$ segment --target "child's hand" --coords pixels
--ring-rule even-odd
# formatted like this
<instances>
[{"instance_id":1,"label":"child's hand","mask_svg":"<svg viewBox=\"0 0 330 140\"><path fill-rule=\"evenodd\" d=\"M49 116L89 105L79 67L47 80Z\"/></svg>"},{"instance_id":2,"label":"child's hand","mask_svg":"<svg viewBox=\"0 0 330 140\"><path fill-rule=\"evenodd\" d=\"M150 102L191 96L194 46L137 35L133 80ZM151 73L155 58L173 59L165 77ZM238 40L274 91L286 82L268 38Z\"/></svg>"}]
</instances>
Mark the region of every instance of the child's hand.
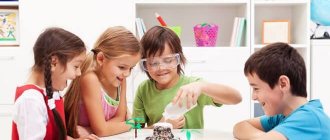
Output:
<instances>
[{"instance_id":1,"label":"child's hand","mask_svg":"<svg viewBox=\"0 0 330 140\"><path fill-rule=\"evenodd\" d=\"M79 136L83 137L81 136L89 136L87 135L91 134L91 132L92 132L90 128L86 127L85 127L78 125L77 127L77 131L79 135Z\"/></svg>"},{"instance_id":2,"label":"child's hand","mask_svg":"<svg viewBox=\"0 0 330 140\"><path fill-rule=\"evenodd\" d=\"M97 136L93 134L88 134L90 135L84 136L79 138L78 140L99 140L99 136L98 138Z\"/></svg>"},{"instance_id":3,"label":"child's hand","mask_svg":"<svg viewBox=\"0 0 330 140\"><path fill-rule=\"evenodd\" d=\"M197 103L197 100L200 95L202 91L202 83L200 82L195 82L183 86L178 90L177 95L173 98L172 102L173 104L177 104L177 102L179 106L182 107L184 103L186 104L188 109L193 105Z\"/></svg>"},{"instance_id":4,"label":"child's hand","mask_svg":"<svg viewBox=\"0 0 330 140\"><path fill-rule=\"evenodd\" d=\"M173 128L174 129L178 129L183 128L183 127L185 123L185 118L186 117L182 116L177 119L172 119L174 120L170 119L165 120L165 122L170 123L172 124Z\"/></svg>"},{"instance_id":5,"label":"child's hand","mask_svg":"<svg viewBox=\"0 0 330 140\"><path fill-rule=\"evenodd\" d=\"M80 137L80 138L75 139L69 136L67 136L67 140L99 140L99 137L95 136L97 135L92 134L88 134L88 135Z\"/></svg>"}]
</instances>

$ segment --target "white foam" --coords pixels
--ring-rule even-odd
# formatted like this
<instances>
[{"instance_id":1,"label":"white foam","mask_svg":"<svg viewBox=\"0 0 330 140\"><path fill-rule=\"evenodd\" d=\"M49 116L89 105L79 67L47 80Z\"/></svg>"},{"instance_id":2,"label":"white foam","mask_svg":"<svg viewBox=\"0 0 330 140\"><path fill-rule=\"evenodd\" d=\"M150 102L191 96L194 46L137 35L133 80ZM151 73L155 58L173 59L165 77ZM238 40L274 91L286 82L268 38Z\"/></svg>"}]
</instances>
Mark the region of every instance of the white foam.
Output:
<instances>
[{"instance_id":1,"label":"white foam","mask_svg":"<svg viewBox=\"0 0 330 140\"><path fill-rule=\"evenodd\" d=\"M157 123L156 124L155 122L154 127L159 126L167 128L171 128L172 129L173 128L172 124L164 122L159 122Z\"/></svg>"}]
</instances>

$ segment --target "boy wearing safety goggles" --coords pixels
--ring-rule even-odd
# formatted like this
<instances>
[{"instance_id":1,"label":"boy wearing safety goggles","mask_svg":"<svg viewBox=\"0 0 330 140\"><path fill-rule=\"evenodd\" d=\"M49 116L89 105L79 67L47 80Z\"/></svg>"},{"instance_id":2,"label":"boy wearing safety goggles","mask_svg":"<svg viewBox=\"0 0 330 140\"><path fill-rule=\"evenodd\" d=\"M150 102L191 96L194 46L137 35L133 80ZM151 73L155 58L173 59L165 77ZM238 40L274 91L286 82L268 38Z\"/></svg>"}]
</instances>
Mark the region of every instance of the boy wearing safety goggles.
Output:
<instances>
[{"instance_id":1,"label":"boy wearing safety goggles","mask_svg":"<svg viewBox=\"0 0 330 140\"><path fill-rule=\"evenodd\" d=\"M156 26L146 32L141 41L142 47L142 59L140 63L141 68L145 71L149 78L149 79L141 83L138 87L134 103L133 112L133 117L143 118L142 127L152 128L155 123L165 121L172 124L174 128L197 129L201 129L204 127L203 114L203 109L205 105L211 105L219 107L223 104L238 104L241 100L241 96L238 91L230 87L223 85L204 81L200 78L194 77L190 77L183 75L183 67L186 61L184 54L183 56L182 48L179 37L170 29L166 27ZM189 108L196 105L196 106L180 117L173 119L165 119L162 114L166 106L171 102L175 105L183 106Z\"/></svg>"}]
</instances>

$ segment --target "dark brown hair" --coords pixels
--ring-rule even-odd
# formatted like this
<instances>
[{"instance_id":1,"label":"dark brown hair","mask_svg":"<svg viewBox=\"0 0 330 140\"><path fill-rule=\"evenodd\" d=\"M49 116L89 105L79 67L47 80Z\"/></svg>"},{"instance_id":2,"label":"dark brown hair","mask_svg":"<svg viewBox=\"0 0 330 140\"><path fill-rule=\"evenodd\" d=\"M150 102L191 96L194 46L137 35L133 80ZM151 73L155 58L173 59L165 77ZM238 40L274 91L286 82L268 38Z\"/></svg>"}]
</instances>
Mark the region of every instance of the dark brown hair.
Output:
<instances>
[{"instance_id":1,"label":"dark brown hair","mask_svg":"<svg viewBox=\"0 0 330 140\"><path fill-rule=\"evenodd\" d=\"M106 58L109 59L125 54L135 55L141 53L141 46L137 39L130 31L125 28L120 26L111 27L104 31L100 36L96 42L93 49L88 55L86 59L82 64L81 69L82 76L88 72L93 71L97 69L96 62L96 54L102 51ZM68 131L68 135L69 135L75 138L79 137L76 127L78 124L78 120L79 108L78 103L81 99L80 82L79 82L81 77L79 77L72 81L65 95L65 100L64 105Z\"/></svg>"},{"instance_id":2,"label":"dark brown hair","mask_svg":"<svg viewBox=\"0 0 330 140\"><path fill-rule=\"evenodd\" d=\"M53 27L47 29L42 33L39 36L33 48L34 54L34 65L32 69L35 71L42 72L44 73L44 79L46 91L48 99L53 98L53 90L51 76L51 56L57 56L60 64L66 68L67 62L71 60L76 56L86 51L85 45L81 39L77 36L65 30L60 28ZM56 109L52 109L54 116L55 121L58 127L59 133L59 138L62 140L66 140L66 132L64 123Z\"/></svg>"},{"instance_id":3,"label":"dark brown hair","mask_svg":"<svg viewBox=\"0 0 330 140\"><path fill-rule=\"evenodd\" d=\"M261 49L250 56L250 58L246 61L245 65L244 70L245 75L256 73L261 80L264 81L273 89L277 83L281 75L286 75L290 79L291 91L293 95L304 97L307 97L306 84L306 69L305 64L303 59L296 49L285 43L274 43L266 46Z\"/></svg>"},{"instance_id":4,"label":"dark brown hair","mask_svg":"<svg viewBox=\"0 0 330 140\"><path fill-rule=\"evenodd\" d=\"M178 53L180 56L180 60L181 64L177 66L177 73L180 74L184 74L184 72L182 66L184 66L186 62L186 59L183 53L180 39L179 38L174 31L166 27L158 26L154 26L146 32L144 36L142 37L141 42L143 49L142 54L142 58L154 57L157 53L158 53L162 54L165 49L165 44L169 44L168 45L173 53ZM149 79L153 80L150 76L148 72L146 72L149 78Z\"/></svg>"}]
</instances>

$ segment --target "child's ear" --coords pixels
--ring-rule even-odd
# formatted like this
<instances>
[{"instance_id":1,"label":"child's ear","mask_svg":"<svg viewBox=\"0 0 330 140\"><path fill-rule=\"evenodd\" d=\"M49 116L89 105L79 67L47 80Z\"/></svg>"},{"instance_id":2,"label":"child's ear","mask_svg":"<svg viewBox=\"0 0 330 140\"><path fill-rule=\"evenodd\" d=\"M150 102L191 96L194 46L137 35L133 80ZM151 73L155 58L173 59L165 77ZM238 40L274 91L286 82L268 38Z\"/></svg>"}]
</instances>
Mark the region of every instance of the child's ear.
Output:
<instances>
[{"instance_id":1,"label":"child's ear","mask_svg":"<svg viewBox=\"0 0 330 140\"><path fill-rule=\"evenodd\" d=\"M281 89L285 90L289 90L290 88L290 79L285 75L281 75L279 78L278 82L280 83L278 83Z\"/></svg>"},{"instance_id":2,"label":"child's ear","mask_svg":"<svg viewBox=\"0 0 330 140\"><path fill-rule=\"evenodd\" d=\"M104 62L105 58L105 57L103 52L99 52L99 54L98 52L96 57L97 65L98 63L101 67Z\"/></svg>"},{"instance_id":3,"label":"child's ear","mask_svg":"<svg viewBox=\"0 0 330 140\"><path fill-rule=\"evenodd\" d=\"M57 56L51 56L51 71L55 71L56 66L58 66L59 62L59 60Z\"/></svg>"}]
</instances>

